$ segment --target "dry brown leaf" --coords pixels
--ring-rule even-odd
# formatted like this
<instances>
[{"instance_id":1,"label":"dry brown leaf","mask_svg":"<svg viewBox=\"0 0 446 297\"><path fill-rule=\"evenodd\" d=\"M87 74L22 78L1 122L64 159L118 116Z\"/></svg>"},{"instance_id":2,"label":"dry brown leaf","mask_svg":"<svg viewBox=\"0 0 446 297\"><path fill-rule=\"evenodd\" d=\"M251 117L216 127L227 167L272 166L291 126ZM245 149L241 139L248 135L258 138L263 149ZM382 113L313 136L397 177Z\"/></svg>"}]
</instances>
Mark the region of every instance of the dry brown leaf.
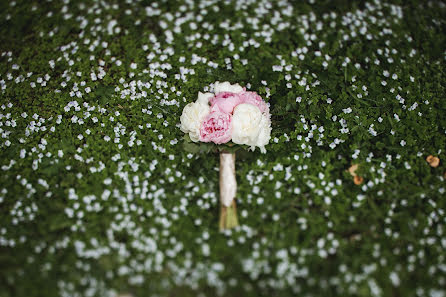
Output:
<instances>
[{"instance_id":1,"label":"dry brown leaf","mask_svg":"<svg viewBox=\"0 0 446 297\"><path fill-rule=\"evenodd\" d=\"M433 166L434 168L439 166L440 160L439 158L432 155L429 155L426 159L426 160L432 168Z\"/></svg>"},{"instance_id":2,"label":"dry brown leaf","mask_svg":"<svg viewBox=\"0 0 446 297\"><path fill-rule=\"evenodd\" d=\"M358 176L354 176L354 180L353 178L355 184L358 185L362 184L364 180L363 177Z\"/></svg>"},{"instance_id":3,"label":"dry brown leaf","mask_svg":"<svg viewBox=\"0 0 446 297\"><path fill-rule=\"evenodd\" d=\"M356 176L356 173L355 172L358 168L359 164L353 164L348 170L350 174L354 177Z\"/></svg>"}]
</instances>

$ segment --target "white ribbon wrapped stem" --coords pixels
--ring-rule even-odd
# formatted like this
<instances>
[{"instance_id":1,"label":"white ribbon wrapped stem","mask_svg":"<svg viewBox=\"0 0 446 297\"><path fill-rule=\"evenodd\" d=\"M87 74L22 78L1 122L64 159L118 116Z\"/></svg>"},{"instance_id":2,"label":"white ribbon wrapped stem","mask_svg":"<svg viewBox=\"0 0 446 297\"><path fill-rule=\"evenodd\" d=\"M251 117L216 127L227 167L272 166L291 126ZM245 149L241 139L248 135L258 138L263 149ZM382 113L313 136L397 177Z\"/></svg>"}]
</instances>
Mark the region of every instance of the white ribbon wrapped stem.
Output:
<instances>
[{"instance_id":1,"label":"white ribbon wrapped stem","mask_svg":"<svg viewBox=\"0 0 446 297\"><path fill-rule=\"evenodd\" d=\"M220 153L220 200L223 206L227 207L231 206L232 203L236 195L237 187L235 171L235 153L226 153L222 152L224 153Z\"/></svg>"}]
</instances>

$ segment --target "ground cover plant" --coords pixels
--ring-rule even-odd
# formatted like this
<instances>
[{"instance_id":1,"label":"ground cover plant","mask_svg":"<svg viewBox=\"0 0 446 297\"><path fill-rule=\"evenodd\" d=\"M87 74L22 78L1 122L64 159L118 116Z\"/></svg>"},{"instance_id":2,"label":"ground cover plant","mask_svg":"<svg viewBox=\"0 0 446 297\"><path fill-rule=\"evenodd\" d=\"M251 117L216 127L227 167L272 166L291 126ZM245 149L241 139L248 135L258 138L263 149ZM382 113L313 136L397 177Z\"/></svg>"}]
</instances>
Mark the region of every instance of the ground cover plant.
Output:
<instances>
[{"instance_id":1,"label":"ground cover plant","mask_svg":"<svg viewBox=\"0 0 446 297\"><path fill-rule=\"evenodd\" d=\"M445 3L440 1L203 1L82 1L66 0L27 1L1 1L0 7L0 296L115 296L122 293L146 296L445 296L446 279L445 118ZM206 153L209 148L187 144L178 126L182 109L217 80L237 83L260 94L270 105L273 134L266 153L237 151L237 203L240 227L222 233L218 232L218 154Z\"/></svg>"}]
</instances>

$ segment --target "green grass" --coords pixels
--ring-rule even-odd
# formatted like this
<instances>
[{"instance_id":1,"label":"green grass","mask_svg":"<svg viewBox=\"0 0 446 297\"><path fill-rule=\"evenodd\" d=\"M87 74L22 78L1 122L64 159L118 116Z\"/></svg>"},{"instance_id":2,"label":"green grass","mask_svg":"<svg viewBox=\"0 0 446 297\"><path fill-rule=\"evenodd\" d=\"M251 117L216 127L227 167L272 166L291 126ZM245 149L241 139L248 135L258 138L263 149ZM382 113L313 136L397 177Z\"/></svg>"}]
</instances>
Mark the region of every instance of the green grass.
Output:
<instances>
[{"instance_id":1,"label":"green grass","mask_svg":"<svg viewBox=\"0 0 446 297\"><path fill-rule=\"evenodd\" d=\"M446 121L445 80L445 2L387 1L356 2L352 1L271 1L199 1L29 1L1 2L0 7L0 296L112 296L126 291L136 296L446 296L445 222ZM273 132L266 153L237 151L237 205L240 227L227 233L219 233L218 154L189 154L178 125L183 107L217 80L237 83L259 93L271 106ZM356 186L347 170L353 164L360 164L357 173L365 182ZM439 167L430 167L426 159L430 154L440 159Z\"/></svg>"}]
</instances>

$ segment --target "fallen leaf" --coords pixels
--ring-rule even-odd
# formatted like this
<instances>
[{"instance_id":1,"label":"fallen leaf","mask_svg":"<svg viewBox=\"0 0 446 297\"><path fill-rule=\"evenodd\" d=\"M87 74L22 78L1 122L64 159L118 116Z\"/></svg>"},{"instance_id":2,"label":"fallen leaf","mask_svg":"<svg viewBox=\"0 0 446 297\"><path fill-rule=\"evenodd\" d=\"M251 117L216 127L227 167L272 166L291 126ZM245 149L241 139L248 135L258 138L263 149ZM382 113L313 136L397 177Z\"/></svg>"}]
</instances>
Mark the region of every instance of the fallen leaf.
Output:
<instances>
[{"instance_id":1,"label":"fallen leaf","mask_svg":"<svg viewBox=\"0 0 446 297\"><path fill-rule=\"evenodd\" d=\"M355 184L358 185L362 184L364 179L363 178L363 177L358 176L354 176L354 180L353 178Z\"/></svg>"},{"instance_id":2,"label":"fallen leaf","mask_svg":"<svg viewBox=\"0 0 446 297\"><path fill-rule=\"evenodd\" d=\"M433 166L434 168L439 166L440 160L439 158L431 155L429 155L426 159L426 160L432 168Z\"/></svg>"},{"instance_id":3,"label":"fallen leaf","mask_svg":"<svg viewBox=\"0 0 446 297\"><path fill-rule=\"evenodd\" d=\"M353 164L348 170L350 174L354 177L356 176L356 173L355 172L358 168L359 164Z\"/></svg>"}]
</instances>

